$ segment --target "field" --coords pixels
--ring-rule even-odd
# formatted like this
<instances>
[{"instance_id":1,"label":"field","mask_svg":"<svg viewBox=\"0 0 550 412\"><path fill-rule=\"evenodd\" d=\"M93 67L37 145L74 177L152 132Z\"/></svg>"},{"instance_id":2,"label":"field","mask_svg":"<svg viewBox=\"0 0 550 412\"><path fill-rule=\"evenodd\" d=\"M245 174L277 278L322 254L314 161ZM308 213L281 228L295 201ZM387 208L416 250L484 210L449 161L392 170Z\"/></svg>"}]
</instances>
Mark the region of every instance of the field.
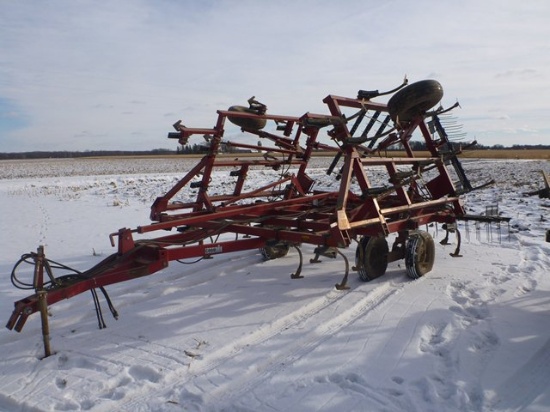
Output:
<instances>
[{"instance_id":1,"label":"field","mask_svg":"<svg viewBox=\"0 0 550 412\"><path fill-rule=\"evenodd\" d=\"M475 150L467 151L460 156L463 158L474 158L497 159L534 159L550 160L550 150L538 150L528 149L526 150Z\"/></svg>"},{"instance_id":2,"label":"field","mask_svg":"<svg viewBox=\"0 0 550 412\"><path fill-rule=\"evenodd\" d=\"M193 264L175 262L158 274L107 287L120 316L116 322L103 306L108 328L100 330L89 292L49 307L53 355L44 359L39 315L32 315L21 334L3 328L0 332L0 411L290 411L450 411L542 411L550 409L550 244L544 240L550 227L550 200L524 194L542 188L541 169L550 172L548 156L531 160L463 159L464 168L475 186L494 178L495 184L463 196L468 213L485 214L488 207L497 206L500 214L511 218L510 225L460 224L463 240L461 259L449 256L456 246L436 244L436 260L433 271L415 282L407 278L402 261L391 263L385 276L365 284L352 275L348 292L334 290L343 273L342 259L325 259L320 265L305 264L302 280L289 279L297 264L296 253L265 263L257 250L215 256ZM13 287L9 279L13 265L21 255L44 245L49 258L83 271L114 252L107 236L123 227L133 228L148 223L149 208L154 199L172 186L197 159L173 157L137 159L79 159L0 162L0 224L3 230L0 264L0 313L7 322L15 302L29 294ZM335 184L325 173L329 158L315 158L312 175L324 187ZM252 169L251 178L257 185L267 177L268 170ZM439 226L427 228L438 242L445 233ZM224 174L214 175L213 185L223 185ZM355 248L343 250L353 263ZM313 248L303 245L307 262ZM32 276L28 269L21 276Z\"/></svg>"}]
</instances>

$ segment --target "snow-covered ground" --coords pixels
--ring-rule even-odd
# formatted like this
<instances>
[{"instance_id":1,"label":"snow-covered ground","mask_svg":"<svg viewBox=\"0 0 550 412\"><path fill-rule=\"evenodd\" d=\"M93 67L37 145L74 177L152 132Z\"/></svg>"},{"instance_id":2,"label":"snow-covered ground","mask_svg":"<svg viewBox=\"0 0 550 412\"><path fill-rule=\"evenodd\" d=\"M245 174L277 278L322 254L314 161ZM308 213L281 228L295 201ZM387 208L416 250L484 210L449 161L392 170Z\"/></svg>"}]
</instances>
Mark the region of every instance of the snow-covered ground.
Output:
<instances>
[{"instance_id":1,"label":"snow-covered ground","mask_svg":"<svg viewBox=\"0 0 550 412\"><path fill-rule=\"evenodd\" d=\"M463 163L472 180L481 183L494 177L496 185L465 195L467 211L478 215L497 203L501 214L512 218L509 227L463 225L462 259L449 256L456 245L443 246L436 242L436 260L433 271L415 282L407 278L402 261L391 263L385 276L365 284L351 275L349 292L334 289L344 272L342 258L303 266L304 279L292 280L289 276L299 262L293 250L285 258L264 262L257 250L221 255L191 265L172 262L169 268L152 276L107 287L121 318L117 321L105 315L108 327L99 331L91 295L86 293L50 306L52 356L44 359L39 314L32 315L21 333L0 329L0 410L5 411L389 411L550 411L550 243L545 243L545 231L550 229L549 200L522 195L542 187L541 168L550 173L549 161L506 161L470 160ZM0 264L0 313L7 322L15 302L29 294L10 285L11 268L20 255L43 245L49 258L84 271L113 252L107 235L121 228L147 224L151 201L170 187L194 161L71 159L67 160L0 162L0 226L2 230ZM259 183L264 177L264 170L253 170L249 175ZM440 241L443 230L434 226L428 229ZM326 185L324 165L315 170ZM303 245L307 262L313 248ZM353 261L354 247L344 252Z\"/></svg>"}]
</instances>

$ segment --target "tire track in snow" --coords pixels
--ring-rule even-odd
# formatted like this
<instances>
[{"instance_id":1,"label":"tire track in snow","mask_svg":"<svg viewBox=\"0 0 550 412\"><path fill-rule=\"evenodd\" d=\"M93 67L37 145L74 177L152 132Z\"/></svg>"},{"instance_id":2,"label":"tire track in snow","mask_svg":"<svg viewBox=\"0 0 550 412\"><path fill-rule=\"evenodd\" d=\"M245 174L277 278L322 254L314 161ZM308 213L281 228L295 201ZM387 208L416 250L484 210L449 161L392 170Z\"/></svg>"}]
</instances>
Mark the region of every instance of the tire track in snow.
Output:
<instances>
[{"instance_id":1,"label":"tire track in snow","mask_svg":"<svg viewBox=\"0 0 550 412\"><path fill-rule=\"evenodd\" d=\"M325 314L318 312L313 315L307 320L316 322L309 332L304 334L300 332L298 339L288 339L292 344L282 345L284 349L276 351L268 358L262 357L266 353L272 353L269 349L263 348L257 355L245 353L243 357L250 359L238 363L252 364L254 368L250 368L244 373L239 375L236 379L228 380L216 388L206 391L204 399L206 406L215 406L222 401L225 406L245 393L260 385L273 375L292 363L308 354L339 331L351 324L360 317L377 308L402 289L408 282L401 283L397 288L392 282L387 282L366 293L359 288L349 293L345 298L346 308L336 316L331 317L327 320ZM267 346L272 342L266 342Z\"/></svg>"},{"instance_id":2,"label":"tire track in snow","mask_svg":"<svg viewBox=\"0 0 550 412\"><path fill-rule=\"evenodd\" d=\"M490 406L490 410L507 411L517 411L524 410L526 405L530 405L538 396L548 391L550 384L550 338L531 358L506 381L498 388L496 398Z\"/></svg>"},{"instance_id":3,"label":"tire track in snow","mask_svg":"<svg viewBox=\"0 0 550 412\"><path fill-rule=\"evenodd\" d=\"M494 397L488 405L489 410L508 412L526 410L526 405L530 405L541 395L547 393L550 386L550 338L527 361L496 389ZM546 276L550 265L550 245L535 241L523 236L519 241L521 260L517 266L517 270L524 278L522 283L518 287L514 295L517 297L521 297L536 290L541 276Z\"/></svg>"},{"instance_id":4,"label":"tire track in snow","mask_svg":"<svg viewBox=\"0 0 550 412\"><path fill-rule=\"evenodd\" d=\"M333 289L324 295L304 305L301 309L261 326L253 332L227 344L211 354L206 354L202 360L198 360L187 369L183 370L178 370L166 377L166 381L176 381L178 385L163 386L155 391L163 393L172 388L182 387L186 383L216 370L222 365L241 353L244 350L248 350L252 347L260 344L270 339L284 330L296 325L304 322L314 315L342 298L346 294ZM150 392L140 391L138 396L130 396L126 402L120 402L117 406L121 410L134 411L138 410L140 406L144 405L145 400L151 398L151 393L154 389Z\"/></svg>"},{"instance_id":5,"label":"tire track in snow","mask_svg":"<svg viewBox=\"0 0 550 412\"><path fill-rule=\"evenodd\" d=\"M92 399L99 399L103 402L94 406L99 410L109 410L112 400L118 401L127 397L131 403L134 395L139 394L139 398L132 407L127 409L134 411L142 405L143 393L165 392L166 382L191 382L199 375L208 373L243 350L266 340L297 323L302 322L316 312L342 298L346 294L335 290L330 290L322 296L315 299L298 310L262 326L251 334L230 342L213 353L204 356L204 360L188 358L184 356L185 344L180 347L167 346L144 338L139 340L139 345L131 344L136 338L123 331L132 330L132 324L125 324L122 331L114 330L107 335L100 333L77 338L73 344L78 346L59 354L61 360L60 368L63 369L65 364L75 366L77 370L89 371L74 376L85 386L105 386L82 400L79 405L85 409L93 403ZM251 252L244 255L227 255L217 261L214 267L207 265L187 276L171 273L162 280L168 289L183 288L185 292L223 276L219 273L235 272L247 268L257 260L257 252ZM142 285L125 285L117 291L122 301L117 307L132 307L145 299L154 300L163 296L163 290L154 287L144 295L136 296L131 292L144 290ZM83 339L87 340L83 345L101 348L113 346L119 354L114 356L101 356L101 351L92 356L80 350L78 344ZM97 379L99 374L92 372L98 368L98 361L102 365L97 371L109 376L108 382L104 381L100 383ZM164 314L180 311L182 304L163 310ZM142 360L144 367L137 371L132 366L138 360ZM58 401L56 409L62 409L64 403ZM92 379L86 379L86 373L92 373ZM87 317L92 317L91 312Z\"/></svg>"},{"instance_id":6,"label":"tire track in snow","mask_svg":"<svg viewBox=\"0 0 550 412\"><path fill-rule=\"evenodd\" d=\"M407 279L399 283L384 280L372 289L365 291L372 283L346 293L333 289L298 310L259 328L252 333L232 342L192 364L187 373L177 373L177 377L170 376L166 381L174 381L179 383L158 388L158 396L152 397L150 392L129 398L126 403L119 404L120 410L134 411L143 406L145 401L153 398L174 402L175 397L179 406L186 406L191 402L193 406L199 408L211 406L222 400L224 405L260 384L289 364L301 358L313 350L337 332L379 306L410 283ZM288 334L299 328L311 329L306 333L299 331L297 339L289 339ZM195 391L192 395L185 387L191 380L193 388L199 388L200 394ZM338 303L345 305L338 314L334 315ZM273 354L266 358L265 353Z\"/></svg>"},{"instance_id":7,"label":"tire track in snow","mask_svg":"<svg viewBox=\"0 0 550 412\"><path fill-rule=\"evenodd\" d=\"M168 346L142 336L137 338L130 332L135 321L131 320L118 328L109 329L107 333L86 333L81 337L73 337L73 342L63 351L58 354L59 370L72 370L67 378L71 381L78 380L82 385L102 388L79 401L80 407L87 409L97 399L104 401L118 400L129 394L143 390L143 386L153 386L162 381L164 375L172 376L183 371L187 372L189 367L189 359L183 354L189 341L181 342L181 346ZM241 255L228 254L215 261L218 270L212 270L212 266L204 266L188 274L170 273L152 287L146 287L145 294L135 294L144 290L144 283L122 285L116 292L122 302L116 305L118 309L126 307L130 308L141 307L145 301L153 301L163 297L166 290L181 289L184 294L217 278L222 277L221 273L243 270L259 260L255 251ZM192 301L163 309L164 315L179 312L187 306L197 304ZM80 349L84 347L104 348L112 347L116 354L107 356L101 350L92 354ZM66 406L66 402L58 401L55 408L61 410ZM91 312L85 315L86 319L92 319L95 315ZM136 360L141 361L141 367L135 368ZM75 301L73 306L68 306L69 309L82 304ZM98 405L98 410L103 410L104 405ZM159 289L159 283L166 286Z\"/></svg>"}]
</instances>

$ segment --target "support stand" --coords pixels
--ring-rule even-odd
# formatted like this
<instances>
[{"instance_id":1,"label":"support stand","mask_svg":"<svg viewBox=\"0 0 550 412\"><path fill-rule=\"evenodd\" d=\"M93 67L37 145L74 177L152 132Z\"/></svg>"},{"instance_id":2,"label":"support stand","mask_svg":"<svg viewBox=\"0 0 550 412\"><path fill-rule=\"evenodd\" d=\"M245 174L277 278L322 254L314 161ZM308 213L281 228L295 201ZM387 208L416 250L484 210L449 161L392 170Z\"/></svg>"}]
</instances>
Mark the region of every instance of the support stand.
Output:
<instances>
[{"instance_id":1,"label":"support stand","mask_svg":"<svg viewBox=\"0 0 550 412\"><path fill-rule=\"evenodd\" d=\"M44 282L43 278L45 265L45 257L44 248L42 245L37 248L37 252L35 259L34 279L33 283L38 299L38 309L41 316L42 332L44 348L44 358L48 357L52 354L50 345L48 313L47 302L47 292L44 288ZM49 267L46 267L46 272L50 273Z\"/></svg>"},{"instance_id":2,"label":"support stand","mask_svg":"<svg viewBox=\"0 0 550 412\"><path fill-rule=\"evenodd\" d=\"M44 354L45 352L44 358L48 357L52 354L51 352L49 332L49 327L47 307L47 292L43 290L38 292L38 302L40 314L41 316L42 330L44 349Z\"/></svg>"}]
</instances>

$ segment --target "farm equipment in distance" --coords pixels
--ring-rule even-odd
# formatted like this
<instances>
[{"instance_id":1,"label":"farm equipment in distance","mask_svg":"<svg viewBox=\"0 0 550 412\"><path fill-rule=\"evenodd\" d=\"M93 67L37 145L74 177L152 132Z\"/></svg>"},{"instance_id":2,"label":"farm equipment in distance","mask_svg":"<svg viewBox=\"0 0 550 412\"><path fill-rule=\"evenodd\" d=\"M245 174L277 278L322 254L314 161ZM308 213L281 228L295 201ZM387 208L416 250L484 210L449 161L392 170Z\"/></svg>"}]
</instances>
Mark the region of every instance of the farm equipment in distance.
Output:
<instances>
[{"instance_id":1,"label":"farm equipment in distance","mask_svg":"<svg viewBox=\"0 0 550 412\"><path fill-rule=\"evenodd\" d=\"M219 110L215 126L211 128L188 128L178 120L169 136L185 146L191 136L200 135L207 141L207 154L166 193L155 200L149 213L152 223L132 229L123 228L109 236L117 251L89 270L55 277L53 271L71 269L46 258L42 246L37 252L23 255L12 271L12 280L16 286L34 290L34 294L17 302L6 327L20 332L30 314L41 312L44 336L48 335L47 306L89 290L93 295L101 328L103 324L96 288L102 291L115 318L116 314L104 286L152 274L167 267L170 261L260 248L266 260L284 257L292 247L297 251L300 261L293 278L301 278L303 256L300 248L303 243L315 245L315 263L320 256L343 257L346 271L336 288L346 290L349 271L348 260L341 250L356 242L354 270L364 282L383 276L389 262L404 259L408 277L417 278L429 272L434 264L434 241L429 233L420 229L424 224L443 223L448 232L458 232L455 222L465 214L459 195L472 189L444 127L444 115L454 107L433 109L443 97L443 89L436 80L425 80L408 85L406 79L400 86L386 93L360 90L355 98L328 95L323 101L328 108L328 114L307 113L300 117L268 114L266 106L251 97L248 106L233 106L226 110ZM326 173L335 180L337 190L316 189L316 180L307 172L311 157L320 153L335 156ZM247 178L253 169L267 168L276 172L272 181L263 182L260 187L250 187ZM271 145L242 143L243 139L223 140L227 121L241 128L241 133L251 141L261 139ZM220 155L221 147L259 152L264 156L231 159ZM34 264L33 283L20 282L15 269L23 262ZM410 142L414 131L419 131L429 155L417 158ZM211 192L213 173L225 173L224 192ZM388 150L397 145L406 153L406 157L387 157ZM140 239L134 237L163 230L162 236ZM382 95L392 95L386 104L372 101ZM320 131L326 131L330 143L323 143ZM396 235L391 248L387 242L390 234ZM459 256L459 241L454 255ZM382 185L378 175L385 175Z\"/></svg>"},{"instance_id":2,"label":"farm equipment in distance","mask_svg":"<svg viewBox=\"0 0 550 412\"><path fill-rule=\"evenodd\" d=\"M550 199L550 176L543 170L541 170L542 177L544 182L544 188L534 191L526 193L526 195L531 196L537 195L541 198L543 198Z\"/></svg>"}]
</instances>

